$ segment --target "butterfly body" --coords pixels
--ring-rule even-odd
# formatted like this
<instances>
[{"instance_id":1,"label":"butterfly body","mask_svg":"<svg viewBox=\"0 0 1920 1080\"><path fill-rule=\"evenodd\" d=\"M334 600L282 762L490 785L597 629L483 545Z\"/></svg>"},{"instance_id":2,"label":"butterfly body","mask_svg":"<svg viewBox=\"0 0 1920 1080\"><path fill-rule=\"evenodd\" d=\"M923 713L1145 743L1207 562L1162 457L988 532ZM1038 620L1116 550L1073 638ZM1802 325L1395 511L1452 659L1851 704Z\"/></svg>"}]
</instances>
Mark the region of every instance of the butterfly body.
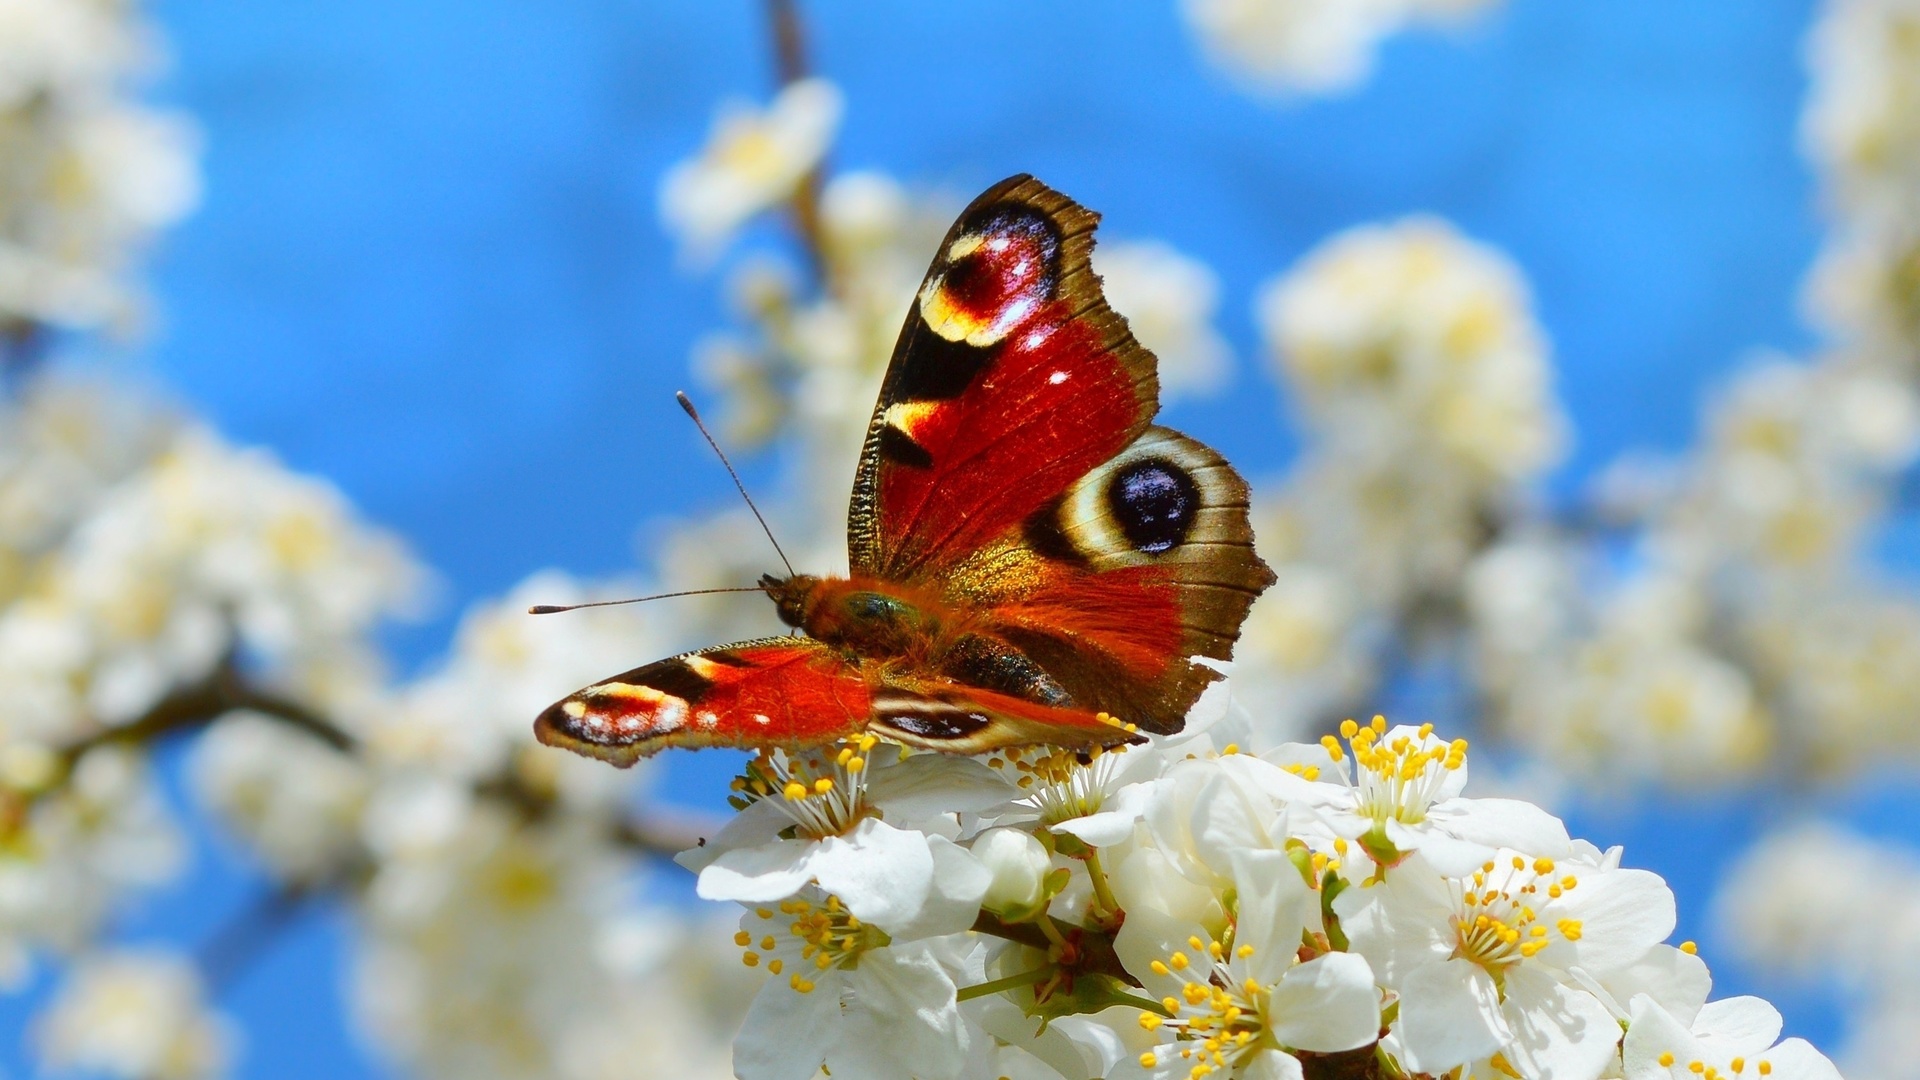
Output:
<instances>
[{"instance_id":1,"label":"butterfly body","mask_svg":"<svg viewBox=\"0 0 1920 1080\"><path fill-rule=\"evenodd\" d=\"M1245 483L1214 450L1150 421L1158 407L1155 361L1106 305L1088 261L1095 215L1029 177L1014 177L986 191L955 222L908 314L863 449L849 508L849 576L763 578L781 620L807 635L764 639L663 660L586 688L553 705L535 723L541 740L624 765L667 746L816 746L865 730L908 744L960 753L1031 744L1083 747L1127 741L1128 729L1172 732L1217 671L1203 661L1226 661L1251 602L1274 578L1253 552Z\"/></svg>"}]
</instances>

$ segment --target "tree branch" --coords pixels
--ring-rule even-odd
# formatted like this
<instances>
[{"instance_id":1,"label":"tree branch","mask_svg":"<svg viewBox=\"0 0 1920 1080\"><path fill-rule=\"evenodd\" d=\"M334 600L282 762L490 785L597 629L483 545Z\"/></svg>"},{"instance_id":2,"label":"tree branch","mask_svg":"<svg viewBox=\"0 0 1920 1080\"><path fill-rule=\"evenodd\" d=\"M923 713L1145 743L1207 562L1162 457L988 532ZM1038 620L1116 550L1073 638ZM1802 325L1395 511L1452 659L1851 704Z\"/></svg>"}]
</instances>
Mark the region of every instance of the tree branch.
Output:
<instances>
[{"instance_id":1,"label":"tree branch","mask_svg":"<svg viewBox=\"0 0 1920 1080\"><path fill-rule=\"evenodd\" d=\"M41 795L62 785L80 759L93 750L104 745L145 744L178 732L198 730L231 711L247 710L265 714L300 729L340 751L351 751L355 745L353 737L307 706L252 685L238 669L231 654L201 679L176 687L143 714L127 724L100 728L55 750L58 766L52 781L39 791Z\"/></svg>"},{"instance_id":2,"label":"tree branch","mask_svg":"<svg viewBox=\"0 0 1920 1080\"><path fill-rule=\"evenodd\" d=\"M778 86L784 88L810 76L806 53L804 26L795 0L766 0L775 72ZM831 290L834 284L821 217L820 196L823 183L823 167L817 166L800 181L790 202L790 213L817 276Z\"/></svg>"}]
</instances>

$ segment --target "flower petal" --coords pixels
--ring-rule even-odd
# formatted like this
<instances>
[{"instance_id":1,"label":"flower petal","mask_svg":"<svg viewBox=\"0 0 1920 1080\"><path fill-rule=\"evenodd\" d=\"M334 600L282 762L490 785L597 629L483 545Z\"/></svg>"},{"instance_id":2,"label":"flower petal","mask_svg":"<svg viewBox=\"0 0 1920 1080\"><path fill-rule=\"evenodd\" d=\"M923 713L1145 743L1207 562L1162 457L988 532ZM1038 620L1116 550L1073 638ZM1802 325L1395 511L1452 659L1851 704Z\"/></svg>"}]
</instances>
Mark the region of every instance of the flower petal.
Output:
<instances>
[{"instance_id":1,"label":"flower petal","mask_svg":"<svg viewBox=\"0 0 1920 1080\"><path fill-rule=\"evenodd\" d=\"M966 1032L956 1000L956 989L950 977L934 957L923 949L910 946L869 952L846 978L853 994L843 1017L844 1035L827 1055L827 1066L836 1080L898 1080L909 1075L922 1080L954 1080L966 1059Z\"/></svg>"},{"instance_id":2,"label":"flower petal","mask_svg":"<svg viewBox=\"0 0 1920 1080\"><path fill-rule=\"evenodd\" d=\"M1540 958L1567 968L1576 964L1598 974L1638 961L1648 948L1670 936L1677 922L1674 895L1661 876L1640 869L1617 869L1578 875L1578 885L1548 905L1542 921L1555 921L1564 917L1577 919L1583 926L1579 942L1569 943L1556 939ZM1561 955L1570 951L1575 958L1570 963Z\"/></svg>"},{"instance_id":3,"label":"flower petal","mask_svg":"<svg viewBox=\"0 0 1920 1080\"><path fill-rule=\"evenodd\" d=\"M1595 1080L1614 1059L1622 1031L1609 1010L1592 994L1564 986L1547 973L1523 963L1507 971L1502 1013L1514 1035L1502 1052L1509 1062L1531 1080Z\"/></svg>"},{"instance_id":4,"label":"flower petal","mask_svg":"<svg viewBox=\"0 0 1920 1080\"><path fill-rule=\"evenodd\" d=\"M1237 1075L1243 1080L1303 1080L1303 1071L1299 1060L1292 1055L1278 1050L1264 1050L1257 1054L1252 1061L1240 1067Z\"/></svg>"},{"instance_id":5,"label":"flower petal","mask_svg":"<svg viewBox=\"0 0 1920 1080\"><path fill-rule=\"evenodd\" d=\"M1635 996L1630 1005L1631 1017L1621 1048L1623 1068L1626 1080L1673 1080L1675 1068L1682 1070L1697 1056L1698 1042L1685 1026L1647 995ZM1663 1065L1659 1059L1663 1053L1672 1053L1675 1066Z\"/></svg>"},{"instance_id":6,"label":"flower petal","mask_svg":"<svg viewBox=\"0 0 1920 1080\"><path fill-rule=\"evenodd\" d=\"M1362 957L1349 953L1330 953L1293 967L1270 993L1272 1032L1282 1045L1301 1050L1323 1053L1350 1050L1376 1042L1380 1027L1380 998L1370 967Z\"/></svg>"},{"instance_id":7,"label":"flower petal","mask_svg":"<svg viewBox=\"0 0 1920 1080\"><path fill-rule=\"evenodd\" d=\"M942 837L929 835L925 840L932 859L932 871L925 903L916 914L893 925L875 920L897 942L957 933L968 930L978 917L981 901L992 881L992 872L965 849Z\"/></svg>"},{"instance_id":8,"label":"flower petal","mask_svg":"<svg viewBox=\"0 0 1920 1080\"><path fill-rule=\"evenodd\" d=\"M1396 1030L1405 1046L1404 1064L1410 1071L1438 1075L1460 1065L1486 1058L1506 1044L1512 1034L1499 1009L1499 993L1488 974L1466 959L1450 959L1414 968L1400 984L1401 1010Z\"/></svg>"},{"instance_id":9,"label":"flower petal","mask_svg":"<svg viewBox=\"0 0 1920 1080\"><path fill-rule=\"evenodd\" d=\"M888 931L917 917L928 897L935 868L927 837L868 818L842 837L830 837L821 842L808 860L808 868L823 890L839 897L853 915Z\"/></svg>"},{"instance_id":10,"label":"flower petal","mask_svg":"<svg viewBox=\"0 0 1920 1080\"><path fill-rule=\"evenodd\" d=\"M751 1004L733 1046L735 1074L741 1080L812 1080L831 1046L841 1038L841 979L838 971L822 973L810 993L795 992L782 977L765 981Z\"/></svg>"},{"instance_id":11,"label":"flower petal","mask_svg":"<svg viewBox=\"0 0 1920 1080\"><path fill-rule=\"evenodd\" d=\"M1152 784L1141 783L1124 786L1105 802L1105 809L1097 813L1061 822L1053 826L1053 831L1072 835L1091 846L1108 847L1121 843L1131 836L1152 794Z\"/></svg>"},{"instance_id":12,"label":"flower petal","mask_svg":"<svg viewBox=\"0 0 1920 1080\"><path fill-rule=\"evenodd\" d=\"M1431 819L1446 833L1465 841L1557 859L1568 857L1572 850L1572 844L1564 822L1542 808L1524 801L1498 798L1460 799L1438 803L1431 812Z\"/></svg>"},{"instance_id":13,"label":"flower petal","mask_svg":"<svg viewBox=\"0 0 1920 1080\"><path fill-rule=\"evenodd\" d=\"M1764 1053L1763 1057L1772 1067L1772 1076L1778 1080L1840 1080L1841 1075L1833 1063L1804 1039L1790 1038Z\"/></svg>"},{"instance_id":14,"label":"flower petal","mask_svg":"<svg viewBox=\"0 0 1920 1080\"><path fill-rule=\"evenodd\" d=\"M1708 1003L1702 1007L1691 1027L1709 1052L1730 1057L1737 1055L1752 1056L1765 1051L1779 1037L1783 1024L1782 1016L1773 1005L1757 997L1741 996Z\"/></svg>"},{"instance_id":15,"label":"flower petal","mask_svg":"<svg viewBox=\"0 0 1920 1080\"><path fill-rule=\"evenodd\" d=\"M1304 930L1319 927L1318 894L1309 889L1298 868L1284 852L1271 850L1255 850L1234 853L1232 867L1238 895L1238 917L1234 944L1253 947L1247 962L1250 976L1264 985L1274 985L1293 968ZM1372 982L1369 968L1368 985Z\"/></svg>"},{"instance_id":16,"label":"flower petal","mask_svg":"<svg viewBox=\"0 0 1920 1080\"><path fill-rule=\"evenodd\" d=\"M812 876L808 863L816 845L812 841L777 839L769 843L726 851L700 872L695 891L703 899L756 903L784 899L806 885Z\"/></svg>"},{"instance_id":17,"label":"flower petal","mask_svg":"<svg viewBox=\"0 0 1920 1080\"><path fill-rule=\"evenodd\" d=\"M888 821L902 826L936 816L959 812L980 812L1004 806L1023 793L995 771L976 759L939 753L916 754L889 764L875 766L868 779L867 801L883 810Z\"/></svg>"}]
</instances>

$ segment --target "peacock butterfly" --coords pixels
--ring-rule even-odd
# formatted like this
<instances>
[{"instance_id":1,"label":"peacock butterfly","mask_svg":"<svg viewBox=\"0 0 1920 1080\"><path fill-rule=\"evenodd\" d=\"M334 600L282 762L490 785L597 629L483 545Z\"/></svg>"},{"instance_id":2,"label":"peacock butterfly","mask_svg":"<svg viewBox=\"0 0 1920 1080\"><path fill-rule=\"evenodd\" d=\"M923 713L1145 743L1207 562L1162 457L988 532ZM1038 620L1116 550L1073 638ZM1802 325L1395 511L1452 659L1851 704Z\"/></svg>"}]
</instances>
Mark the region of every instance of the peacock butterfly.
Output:
<instances>
[{"instance_id":1,"label":"peacock butterfly","mask_svg":"<svg viewBox=\"0 0 1920 1080\"><path fill-rule=\"evenodd\" d=\"M586 687L546 709L534 723L539 741L625 766L668 746L815 747L866 731L906 745L962 754L1035 744L1082 748L1128 741L1131 728L1170 734L1218 671L1198 660L1228 660L1252 601L1276 579L1253 550L1246 482L1210 447L1151 422L1159 404L1156 361L1108 306L1089 261L1097 215L1027 175L989 187L958 217L937 252L896 343L858 464L849 508L849 577L765 576L760 583L784 622L808 634L746 641L665 659Z\"/></svg>"}]
</instances>

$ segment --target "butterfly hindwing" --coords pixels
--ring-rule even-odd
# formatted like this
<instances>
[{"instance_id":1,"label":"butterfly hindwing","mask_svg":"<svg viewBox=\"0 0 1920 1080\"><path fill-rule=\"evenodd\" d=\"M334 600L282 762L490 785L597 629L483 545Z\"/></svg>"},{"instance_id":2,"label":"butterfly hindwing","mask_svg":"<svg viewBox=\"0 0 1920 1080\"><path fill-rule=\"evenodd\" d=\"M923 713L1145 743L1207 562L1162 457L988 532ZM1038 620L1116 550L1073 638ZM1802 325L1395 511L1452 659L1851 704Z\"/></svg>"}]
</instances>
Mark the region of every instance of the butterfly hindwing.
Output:
<instances>
[{"instance_id":1,"label":"butterfly hindwing","mask_svg":"<svg viewBox=\"0 0 1920 1080\"><path fill-rule=\"evenodd\" d=\"M1107 712L1162 734L1179 728L1183 716L1219 671L1195 660L1228 661L1252 603L1275 578L1254 551L1246 484L1216 451L1176 431L1153 425L1119 454L1082 477L995 546L993 571L979 576L1010 584L987 607L988 625L1044 670L1082 707Z\"/></svg>"},{"instance_id":2,"label":"butterfly hindwing","mask_svg":"<svg viewBox=\"0 0 1920 1080\"><path fill-rule=\"evenodd\" d=\"M625 767L668 746L816 746L864 729L872 710L867 681L859 667L825 644L808 638L778 637L733 644L658 661L583 688L545 710L534 723L538 740Z\"/></svg>"}]
</instances>

